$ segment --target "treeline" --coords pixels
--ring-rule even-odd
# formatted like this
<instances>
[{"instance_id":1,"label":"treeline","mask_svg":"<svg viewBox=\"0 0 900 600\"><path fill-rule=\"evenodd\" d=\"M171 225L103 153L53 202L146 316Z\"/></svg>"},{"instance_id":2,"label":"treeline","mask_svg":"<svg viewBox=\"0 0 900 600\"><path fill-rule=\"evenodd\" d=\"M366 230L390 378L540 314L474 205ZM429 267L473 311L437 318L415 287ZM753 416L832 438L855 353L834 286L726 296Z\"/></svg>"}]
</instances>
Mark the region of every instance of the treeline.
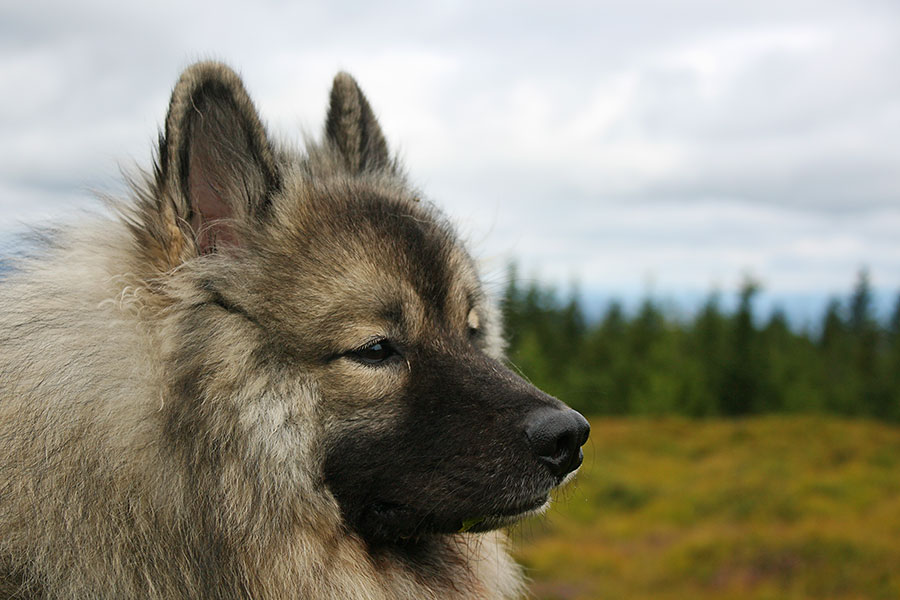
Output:
<instances>
[{"instance_id":1,"label":"treeline","mask_svg":"<svg viewBox=\"0 0 900 600\"><path fill-rule=\"evenodd\" d=\"M887 323L875 318L871 288L866 272L862 272L848 298L831 300L817 329L799 332L791 328L784 313L778 310L763 318L753 311L759 287L750 280L742 286L736 310L723 311L719 296L713 293L694 317L682 320L668 315L654 299L648 297L634 314L628 314L619 303L613 301L599 320L588 322L577 297L561 298L554 289L534 283L522 284L513 268L502 300L510 343L508 357L515 367L535 384L587 414L680 414L692 416L729 416L789 412L823 412L900 421L900 297Z\"/></svg>"}]
</instances>

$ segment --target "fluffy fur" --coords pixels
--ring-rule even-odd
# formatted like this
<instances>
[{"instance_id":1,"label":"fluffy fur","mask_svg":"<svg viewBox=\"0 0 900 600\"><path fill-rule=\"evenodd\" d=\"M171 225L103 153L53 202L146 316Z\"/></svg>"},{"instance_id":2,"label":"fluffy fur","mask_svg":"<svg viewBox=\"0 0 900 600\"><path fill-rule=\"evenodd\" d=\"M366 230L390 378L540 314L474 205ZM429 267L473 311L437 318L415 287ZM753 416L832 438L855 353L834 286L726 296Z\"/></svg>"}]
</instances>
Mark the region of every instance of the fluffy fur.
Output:
<instances>
[{"instance_id":1,"label":"fluffy fur","mask_svg":"<svg viewBox=\"0 0 900 600\"><path fill-rule=\"evenodd\" d=\"M200 63L187 69L174 89L155 167L119 207L122 216L52 233L38 257L20 262L0 290L0 598L96 599L181 598L501 599L520 596L523 581L497 528L540 507L563 476L548 474L522 433L522 415L564 407L503 367L500 325L470 259L443 218L410 187L387 147L371 108L350 75L336 76L323 139L301 155L272 143L237 75L219 63Z\"/></svg>"}]
</instances>

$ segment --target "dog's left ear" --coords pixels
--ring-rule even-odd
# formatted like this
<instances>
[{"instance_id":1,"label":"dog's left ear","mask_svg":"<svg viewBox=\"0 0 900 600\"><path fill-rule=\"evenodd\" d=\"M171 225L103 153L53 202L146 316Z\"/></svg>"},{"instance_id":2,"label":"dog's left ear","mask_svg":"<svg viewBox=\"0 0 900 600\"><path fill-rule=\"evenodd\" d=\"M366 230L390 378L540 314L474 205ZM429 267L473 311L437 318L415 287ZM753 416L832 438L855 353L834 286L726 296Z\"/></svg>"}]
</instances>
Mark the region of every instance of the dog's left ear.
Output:
<instances>
[{"instance_id":1,"label":"dog's left ear","mask_svg":"<svg viewBox=\"0 0 900 600\"><path fill-rule=\"evenodd\" d=\"M342 72L335 77L330 97L330 103L326 121L326 138L340 153L348 170L354 174L369 171L379 171L393 168L384 136L370 105L355 80L348 73Z\"/></svg>"},{"instance_id":2,"label":"dog's left ear","mask_svg":"<svg viewBox=\"0 0 900 600\"><path fill-rule=\"evenodd\" d=\"M213 62L202 62L189 67L182 75L173 92L160 149L159 185L167 192L179 220L190 225L198 253L207 255L223 245L241 246L244 242L242 231L264 215L271 197L279 186L279 176L270 142L255 108L238 75L226 66Z\"/></svg>"}]
</instances>

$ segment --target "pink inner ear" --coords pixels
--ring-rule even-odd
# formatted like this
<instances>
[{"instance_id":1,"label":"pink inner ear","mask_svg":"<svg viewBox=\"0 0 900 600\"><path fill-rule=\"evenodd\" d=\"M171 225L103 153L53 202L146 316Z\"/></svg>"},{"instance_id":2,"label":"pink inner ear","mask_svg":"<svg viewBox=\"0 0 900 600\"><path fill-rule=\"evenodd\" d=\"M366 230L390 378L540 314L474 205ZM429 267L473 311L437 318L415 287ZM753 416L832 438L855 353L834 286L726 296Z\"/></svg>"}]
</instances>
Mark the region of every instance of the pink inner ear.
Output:
<instances>
[{"instance_id":1,"label":"pink inner ear","mask_svg":"<svg viewBox=\"0 0 900 600\"><path fill-rule=\"evenodd\" d=\"M231 220L233 216L233 211L223 196L222 192L215 187L207 174L204 162L201 156L194 154L188 178L188 186L192 212L190 224L195 233L198 247L201 254L207 254L215 252L222 245L239 246L238 240L235 234Z\"/></svg>"}]
</instances>

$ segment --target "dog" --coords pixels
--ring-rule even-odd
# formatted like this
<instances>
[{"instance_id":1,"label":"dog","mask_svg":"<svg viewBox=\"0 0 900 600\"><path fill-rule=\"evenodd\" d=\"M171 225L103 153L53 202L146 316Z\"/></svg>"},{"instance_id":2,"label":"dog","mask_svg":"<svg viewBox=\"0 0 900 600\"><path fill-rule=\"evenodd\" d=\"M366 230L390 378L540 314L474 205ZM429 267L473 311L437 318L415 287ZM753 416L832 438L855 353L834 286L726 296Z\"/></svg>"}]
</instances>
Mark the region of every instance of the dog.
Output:
<instances>
[{"instance_id":1,"label":"dog","mask_svg":"<svg viewBox=\"0 0 900 600\"><path fill-rule=\"evenodd\" d=\"M186 69L175 86L152 169L133 178L131 197L115 204L115 214L45 234L43 246L0 283L0 597L56 599L495 599L519 597L524 589L520 570L507 554L503 528L546 507L550 492L574 476L590 429L584 417L514 374L504 363L500 318L471 259L446 219L409 184L357 82L345 72L334 78L322 142L310 142L303 153L272 141L238 75L223 64L203 61Z\"/></svg>"}]
</instances>

